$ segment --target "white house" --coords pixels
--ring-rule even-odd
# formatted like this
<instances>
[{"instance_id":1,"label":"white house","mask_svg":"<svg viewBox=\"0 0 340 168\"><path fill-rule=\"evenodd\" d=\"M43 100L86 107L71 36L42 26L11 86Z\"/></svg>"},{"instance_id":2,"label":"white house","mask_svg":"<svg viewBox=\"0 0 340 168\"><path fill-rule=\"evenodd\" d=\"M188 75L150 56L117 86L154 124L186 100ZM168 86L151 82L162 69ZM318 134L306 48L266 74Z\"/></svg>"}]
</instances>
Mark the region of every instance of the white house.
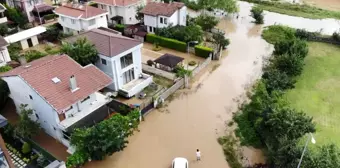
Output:
<instances>
[{"instance_id":1,"label":"white house","mask_svg":"<svg viewBox=\"0 0 340 168\"><path fill-rule=\"evenodd\" d=\"M108 13L107 11L101 9L86 5L76 4L66 4L66 5L59 7L54 10L55 14L59 15L58 21L63 27L64 32L67 33L72 33L77 34L81 32L81 31L85 31L100 27L107 27L107 22L106 17Z\"/></svg>"},{"instance_id":2,"label":"white house","mask_svg":"<svg viewBox=\"0 0 340 168\"><path fill-rule=\"evenodd\" d=\"M144 23L147 27L147 31L150 33L154 33L155 32L155 28L162 28L171 25L175 26L178 25L186 26L187 9L184 3L176 2L167 3L159 2L149 2L141 12L144 14Z\"/></svg>"},{"instance_id":3,"label":"white house","mask_svg":"<svg viewBox=\"0 0 340 168\"><path fill-rule=\"evenodd\" d=\"M98 4L98 8L105 10L109 12L108 17L107 19L109 23L128 24L135 24L139 22L135 17L136 13L136 10L138 6L145 5L145 0L92 0Z\"/></svg>"},{"instance_id":4,"label":"white house","mask_svg":"<svg viewBox=\"0 0 340 168\"><path fill-rule=\"evenodd\" d=\"M0 5L0 24L5 23L7 23L7 18L4 13L6 9L1 3Z\"/></svg>"},{"instance_id":5,"label":"white house","mask_svg":"<svg viewBox=\"0 0 340 168\"><path fill-rule=\"evenodd\" d=\"M146 87L153 81L152 76L142 73L141 54L141 50L143 43L137 40L131 38L125 37L121 35L116 32L106 28L101 28L97 29L93 29L87 32L82 33L77 36L66 39L66 42L73 42L80 38L86 38L95 45L99 53L99 58L96 66L109 76L110 76L112 80L112 84L108 86L108 88L126 97L131 97L142 91Z\"/></svg>"},{"instance_id":6,"label":"white house","mask_svg":"<svg viewBox=\"0 0 340 168\"><path fill-rule=\"evenodd\" d=\"M29 22L30 22L34 21L37 16L38 18L38 14L34 14L34 13L41 12L50 11L54 9L55 8L51 6L44 3L44 0L6 0L6 4L11 7L17 7L21 9L27 17Z\"/></svg>"},{"instance_id":7,"label":"white house","mask_svg":"<svg viewBox=\"0 0 340 168\"><path fill-rule=\"evenodd\" d=\"M47 133L68 147L70 146L67 130L74 125L93 113L97 113L97 110L106 104L109 100L106 96L98 92L98 91L111 84L111 79L96 67L91 64L87 66L83 67L66 55L56 55L52 56L47 56L16 68L0 75L1 78L7 82L10 90L10 96L13 100L19 114L19 108L21 104L28 104L27 108L33 109L34 113L31 117L32 120L37 121L44 130Z\"/></svg>"},{"instance_id":8,"label":"white house","mask_svg":"<svg viewBox=\"0 0 340 168\"><path fill-rule=\"evenodd\" d=\"M2 37L0 35L0 67L3 66L5 66L7 62L10 62L11 60L9 53L7 49L8 44L9 45L6 40Z\"/></svg>"},{"instance_id":9,"label":"white house","mask_svg":"<svg viewBox=\"0 0 340 168\"><path fill-rule=\"evenodd\" d=\"M21 46L23 50L28 48L31 47L38 45L39 43L37 36L46 31L46 27L42 26L38 26L27 30L21 31L17 33L11 35L4 38L7 42L11 44L12 43L20 42Z\"/></svg>"}]
</instances>

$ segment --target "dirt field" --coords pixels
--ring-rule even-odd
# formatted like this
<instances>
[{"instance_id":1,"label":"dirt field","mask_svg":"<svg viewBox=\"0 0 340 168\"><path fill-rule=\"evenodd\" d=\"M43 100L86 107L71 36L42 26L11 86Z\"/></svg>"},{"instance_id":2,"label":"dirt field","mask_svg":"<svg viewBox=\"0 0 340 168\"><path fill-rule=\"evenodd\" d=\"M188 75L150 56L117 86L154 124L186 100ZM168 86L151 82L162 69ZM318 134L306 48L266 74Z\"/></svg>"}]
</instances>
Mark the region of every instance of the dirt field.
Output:
<instances>
[{"instance_id":1,"label":"dirt field","mask_svg":"<svg viewBox=\"0 0 340 168\"><path fill-rule=\"evenodd\" d=\"M339 11L340 11L340 0L303 0L304 3L318 7L330 10Z\"/></svg>"}]
</instances>

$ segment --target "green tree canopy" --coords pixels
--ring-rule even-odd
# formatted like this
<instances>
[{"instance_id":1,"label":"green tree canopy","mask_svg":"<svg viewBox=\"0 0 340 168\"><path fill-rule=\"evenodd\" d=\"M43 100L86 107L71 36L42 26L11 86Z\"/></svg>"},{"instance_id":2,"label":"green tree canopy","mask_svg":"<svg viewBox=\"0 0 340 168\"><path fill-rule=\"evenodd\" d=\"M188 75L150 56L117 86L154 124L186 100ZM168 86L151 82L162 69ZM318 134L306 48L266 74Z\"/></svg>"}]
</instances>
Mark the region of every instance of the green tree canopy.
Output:
<instances>
[{"instance_id":1,"label":"green tree canopy","mask_svg":"<svg viewBox=\"0 0 340 168\"><path fill-rule=\"evenodd\" d=\"M89 42L86 38L78 38L76 42L63 44L61 48L61 52L67 54L77 62L83 66L85 66L92 63L93 65L98 59L98 53L94 45Z\"/></svg>"},{"instance_id":2,"label":"green tree canopy","mask_svg":"<svg viewBox=\"0 0 340 168\"><path fill-rule=\"evenodd\" d=\"M203 31L209 31L217 25L219 21L218 20L216 17L207 15L201 15L196 18L195 19L195 23L200 26L202 27Z\"/></svg>"},{"instance_id":3,"label":"green tree canopy","mask_svg":"<svg viewBox=\"0 0 340 168\"><path fill-rule=\"evenodd\" d=\"M255 19L255 23L258 24L263 24L264 22L263 9L257 6L254 6L251 10L251 16Z\"/></svg>"},{"instance_id":4,"label":"green tree canopy","mask_svg":"<svg viewBox=\"0 0 340 168\"><path fill-rule=\"evenodd\" d=\"M216 32L218 33L213 33L213 43L217 45L218 50L222 49L224 47L228 46L230 43L229 39L226 38L224 33L222 32Z\"/></svg>"},{"instance_id":5,"label":"green tree canopy","mask_svg":"<svg viewBox=\"0 0 340 168\"><path fill-rule=\"evenodd\" d=\"M28 104L21 104L20 107L20 116L18 124L15 127L15 132L18 136L19 135L24 138L30 138L35 135L39 132L40 127L39 123L36 122L31 120L30 117L33 114L33 110L31 109L27 109Z\"/></svg>"},{"instance_id":6,"label":"green tree canopy","mask_svg":"<svg viewBox=\"0 0 340 168\"><path fill-rule=\"evenodd\" d=\"M28 22L27 18L19 9L10 7L5 4L5 8L6 8L5 14L8 19L12 21L21 28L24 28L25 26Z\"/></svg>"},{"instance_id":7,"label":"green tree canopy","mask_svg":"<svg viewBox=\"0 0 340 168\"><path fill-rule=\"evenodd\" d=\"M136 9L136 13L135 17L139 22L143 22L144 20L144 15L145 14L141 13L141 10L146 6L141 5L139 7L138 5Z\"/></svg>"}]
</instances>

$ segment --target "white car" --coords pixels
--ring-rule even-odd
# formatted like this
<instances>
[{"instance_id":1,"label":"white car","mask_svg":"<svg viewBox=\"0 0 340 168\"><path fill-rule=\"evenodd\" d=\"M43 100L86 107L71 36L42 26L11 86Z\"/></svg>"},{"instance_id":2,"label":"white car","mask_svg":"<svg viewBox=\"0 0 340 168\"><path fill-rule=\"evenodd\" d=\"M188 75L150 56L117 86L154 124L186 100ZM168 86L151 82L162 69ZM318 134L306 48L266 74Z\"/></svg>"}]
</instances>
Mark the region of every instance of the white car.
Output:
<instances>
[{"instance_id":1,"label":"white car","mask_svg":"<svg viewBox=\"0 0 340 168\"><path fill-rule=\"evenodd\" d=\"M189 168L188 164L188 160L186 158L178 157L176 158L172 161L172 168Z\"/></svg>"}]
</instances>

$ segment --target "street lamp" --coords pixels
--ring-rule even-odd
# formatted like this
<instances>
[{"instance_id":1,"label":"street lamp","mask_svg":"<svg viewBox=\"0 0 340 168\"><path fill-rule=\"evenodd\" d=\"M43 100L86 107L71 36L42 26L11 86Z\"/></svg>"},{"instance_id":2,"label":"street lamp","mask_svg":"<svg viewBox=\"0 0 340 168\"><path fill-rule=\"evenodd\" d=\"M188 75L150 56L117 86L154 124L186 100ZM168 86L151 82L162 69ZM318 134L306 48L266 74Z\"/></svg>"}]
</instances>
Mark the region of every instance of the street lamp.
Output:
<instances>
[{"instance_id":1,"label":"street lamp","mask_svg":"<svg viewBox=\"0 0 340 168\"><path fill-rule=\"evenodd\" d=\"M191 41L187 43L187 52L189 55L189 48L191 43L196 44L200 43L197 41Z\"/></svg>"},{"instance_id":2,"label":"street lamp","mask_svg":"<svg viewBox=\"0 0 340 168\"><path fill-rule=\"evenodd\" d=\"M310 140L314 145L316 142L316 141L313 136L311 132L309 136L310 137L308 137L304 147L304 149L302 153L301 157L299 161L299 163L297 167L298 168L300 168L301 163L303 159L304 154L307 149L307 147Z\"/></svg>"}]
</instances>

